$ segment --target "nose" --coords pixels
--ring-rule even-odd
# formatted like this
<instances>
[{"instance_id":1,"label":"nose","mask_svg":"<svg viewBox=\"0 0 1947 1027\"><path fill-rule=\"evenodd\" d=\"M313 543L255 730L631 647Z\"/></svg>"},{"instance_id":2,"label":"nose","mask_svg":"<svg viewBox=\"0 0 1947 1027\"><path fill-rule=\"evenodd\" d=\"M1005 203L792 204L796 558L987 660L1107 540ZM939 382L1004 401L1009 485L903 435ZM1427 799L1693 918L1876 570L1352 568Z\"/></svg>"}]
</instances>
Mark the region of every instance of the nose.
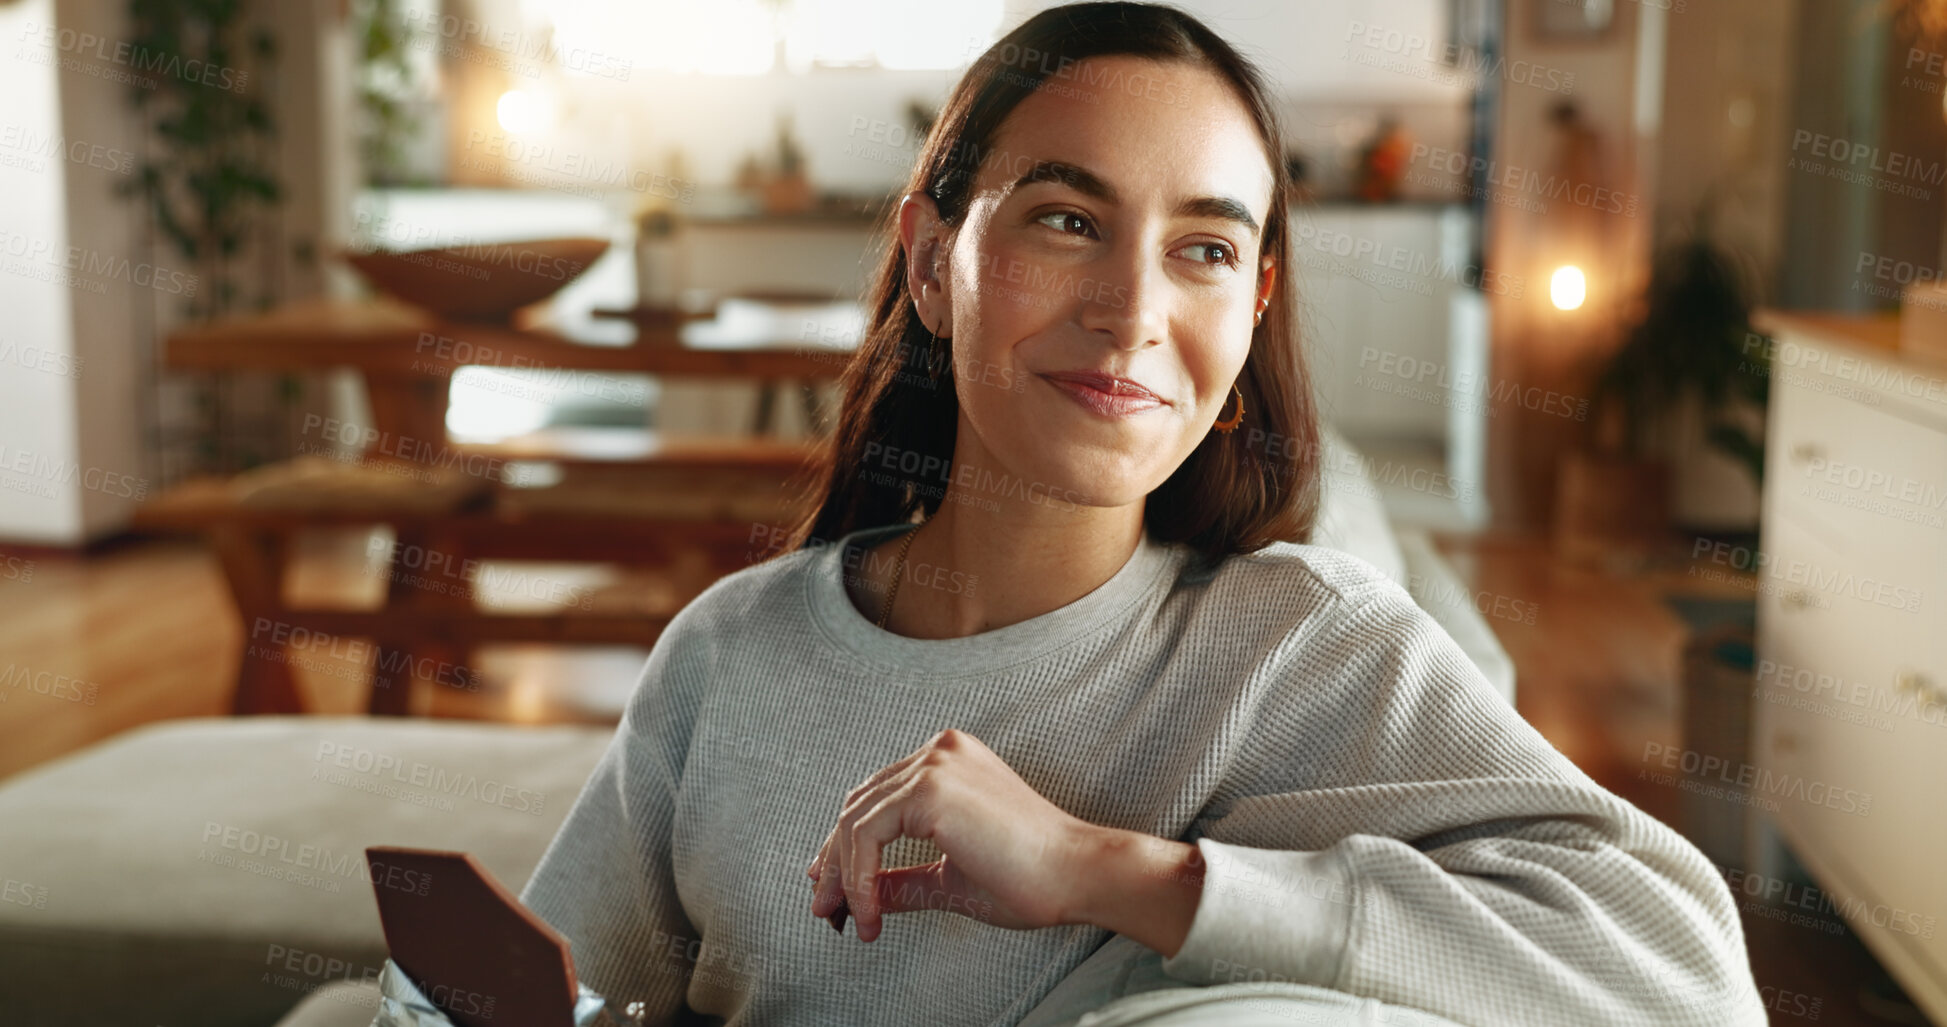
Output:
<instances>
[{"instance_id":1,"label":"nose","mask_svg":"<svg viewBox=\"0 0 1947 1027\"><path fill-rule=\"evenodd\" d=\"M1098 263L1094 273L1095 287L1082 296L1081 326L1093 333L1099 333L1117 349L1134 350L1159 345L1166 340L1171 289L1160 256L1153 253L1153 246L1146 241L1118 246Z\"/></svg>"}]
</instances>

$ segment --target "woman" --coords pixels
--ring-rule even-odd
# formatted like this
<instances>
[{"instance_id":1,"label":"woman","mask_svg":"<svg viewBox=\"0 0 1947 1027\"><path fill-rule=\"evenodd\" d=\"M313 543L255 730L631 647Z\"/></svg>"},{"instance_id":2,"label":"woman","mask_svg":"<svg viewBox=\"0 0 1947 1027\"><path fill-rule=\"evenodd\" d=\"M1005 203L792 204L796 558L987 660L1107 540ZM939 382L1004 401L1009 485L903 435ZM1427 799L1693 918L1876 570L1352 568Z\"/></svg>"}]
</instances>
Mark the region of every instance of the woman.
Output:
<instances>
[{"instance_id":1,"label":"woman","mask_svg":"<svg viewBox=\"0 0 1947 1027\"><path fill-rule=\"evenodd\" d=\"M1408 1022L1762 1024L1730 892L1695 847L1583 775L1516 715L1407 593L1359 559L1305 544L1318 501L1318 427L1294 333L1282 148L1261 79L1233 48L1180 11L1138 4L1079 4L1038 14L989 50L956 87L918 160L869 304L868 336L844 383L843 405L812 510L783 555L720 580L680 613L656 645L614 741L523 894L570 942L583 980L612 999L645 1001L655 1023L694 1010L738 1024L1066 1024L1099 1005L1094 1023Z\"/></svg>"}]
</instances>

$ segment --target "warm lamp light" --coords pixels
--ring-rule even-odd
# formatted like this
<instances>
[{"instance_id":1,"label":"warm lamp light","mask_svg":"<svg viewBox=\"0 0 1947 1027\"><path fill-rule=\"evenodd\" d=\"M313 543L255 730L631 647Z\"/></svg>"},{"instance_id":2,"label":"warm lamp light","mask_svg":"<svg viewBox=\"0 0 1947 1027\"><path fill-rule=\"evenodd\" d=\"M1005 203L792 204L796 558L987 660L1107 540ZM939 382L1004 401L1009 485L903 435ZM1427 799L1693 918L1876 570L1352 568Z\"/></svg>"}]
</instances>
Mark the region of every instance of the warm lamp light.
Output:
<instances>
[{"instance_id":1,"label":"warm lamp light","mask_svg":"<svg viewBox=\"0 0 1947 1027\"><path fill-rule=\"evenodd\" d=\"M523 90L515 89L502 94L496 105L497 120L502 129L510 133L523 134L532 132L543 127L546 120L546 112L538 99Z\"/></svg>"},{"instance_id":2,"label":"warm lamp light","mask_svg":"<svg viewBox=\"0 0 1947 1027\"><path fill-rule=\"evenodd\" d=\"M1550 297L1556 308L1566 311L1580 308L1586 299L1586 278L1581 269L1573 265L1563 265L1553 273L1550 283Z\"/></svg>"}]
</instances>

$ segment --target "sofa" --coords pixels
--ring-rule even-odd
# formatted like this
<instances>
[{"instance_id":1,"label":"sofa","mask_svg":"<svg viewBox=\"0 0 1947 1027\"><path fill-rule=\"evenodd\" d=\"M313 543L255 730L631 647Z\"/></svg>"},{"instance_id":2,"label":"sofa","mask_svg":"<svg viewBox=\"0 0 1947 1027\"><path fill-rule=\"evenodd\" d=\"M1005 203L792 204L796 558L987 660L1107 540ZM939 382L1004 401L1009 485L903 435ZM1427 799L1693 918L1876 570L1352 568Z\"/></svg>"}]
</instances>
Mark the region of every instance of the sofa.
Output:
<instances>
[{"instance_id":1,"label":"sofa","mask_svg":"<svg viewBox=\"0 0 1947 1027\"><path fill-rule=\"evenodd\" d=\"M612 728L546 727L384 718L314 716L186 719L149 724L0 783L0 879L8 884L0 909L0 1024L366 1027L377 1012L376 977L387 955L361 853L368 844L468 850L511 890L523 886L612 735ZM1408 588L1513 703L1513 667L1466 589L1421 532L1394 532L1370 483L1355 473L1328 473L1316 542L1353 552ZM1340 458L1327 467L1357 467Z\"/></svg>"}]
</instances>

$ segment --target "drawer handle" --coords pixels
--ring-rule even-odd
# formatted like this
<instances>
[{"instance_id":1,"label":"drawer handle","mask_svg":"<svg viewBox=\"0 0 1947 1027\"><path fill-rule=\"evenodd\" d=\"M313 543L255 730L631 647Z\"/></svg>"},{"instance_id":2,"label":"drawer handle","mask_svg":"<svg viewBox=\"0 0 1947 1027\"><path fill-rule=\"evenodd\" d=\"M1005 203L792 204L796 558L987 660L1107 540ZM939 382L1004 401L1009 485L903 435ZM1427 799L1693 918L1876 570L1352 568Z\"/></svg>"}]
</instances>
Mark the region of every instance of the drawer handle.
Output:
<instances>
[{"instance_id":1,"label":"drawer handle","mask_svg":"<svg viewBox=\"0 0 1947 1027\"><path fill-rule=\"evenodd\" d=\"M1935 703L1947 702L1947 696L1923 674L1913 671L1903 671L1896 675L1895 684L1896 692L1901 695L1911 694L1916 701Z\"/></svg>"},{"instance_id":2,"label":"drawer handle","mask_svg":"<svg viewBox=\"0 0 1947 1027\"><path fill-rule=\"evenodd\" d=\"M1801 610L1810 608L1815 605L1810 593L1803 590L1792 590L1785 593L1781 598L1782 605L1789 610Z\"/></svg>"},{"instance_id":3,"label":"drawer handle","mask_svg":"<svg viewBox=\"0 0 1947 1027\"><path fill-rule=\"evenodd\" d=\"M1774 737L1774 748L1781 754L1790 754L1796 752L1798 745L1798 736L1796 732L1788 730L1779 730Z\"/></svg>"},{"instance_id":4,"label":"drawer handle","mask_svg":"<svg viewBox=\"0 0 1947 1027\"><path fill-rule=\"evenodd\" d=\"M1794 444L1791 450L1792 459L1796 462L1802 464L1825 460L1825 450L1820 444L1808 442Z\"/></svg>"}]
</instances>

